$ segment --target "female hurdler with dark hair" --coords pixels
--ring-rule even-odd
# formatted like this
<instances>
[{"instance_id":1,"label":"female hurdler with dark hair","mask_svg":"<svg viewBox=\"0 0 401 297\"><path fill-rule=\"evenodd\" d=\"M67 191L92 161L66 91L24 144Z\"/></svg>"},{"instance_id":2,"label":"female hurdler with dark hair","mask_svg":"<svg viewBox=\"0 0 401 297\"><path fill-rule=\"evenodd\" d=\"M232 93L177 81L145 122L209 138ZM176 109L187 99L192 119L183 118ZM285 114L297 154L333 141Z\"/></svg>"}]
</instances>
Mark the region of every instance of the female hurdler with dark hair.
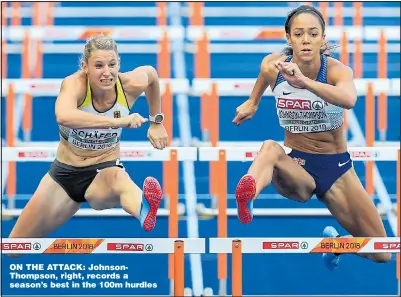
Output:
<instances>
[{"instance_id":1,"label":"female hurdler with dark hair","mask_svg":"<svg viewBox=\"0 0 401 297\"><path fill-rule=\"evenodd\" d=\"M331 57L325 37L325 22L320 12L312 7L304 5L290 12L285 24L288 47L280 54L273 53L265 57L261 64L261 70L249 99L238 107L233 121L237 126L252 118L267 87L271 87L275 99L280 126L284 128L285 134L284 144L290 151L287 155L285 151L275 140L266 140L246 174L240 180L236 189L236 196L239 220L246 225L251 222L253 203L263 189L272 183L276 190L284 197L301 202L306 202L315 194L327 207L333 216L354 237L386 237L386 233L380 216L375 206L356 175L349 155L343 129L344 110L353 108L357 99L357 94L353 79L353 72L349 67ZM387 262L391 257L391 253L377 253L373 254L357 254L376 262ZM333 269L339 265L339 254L323 254L323 258L328 268ZM334 227L328 226L323 231L324 237L335 237L340 236Z\"/></svg>"}]
</instances>

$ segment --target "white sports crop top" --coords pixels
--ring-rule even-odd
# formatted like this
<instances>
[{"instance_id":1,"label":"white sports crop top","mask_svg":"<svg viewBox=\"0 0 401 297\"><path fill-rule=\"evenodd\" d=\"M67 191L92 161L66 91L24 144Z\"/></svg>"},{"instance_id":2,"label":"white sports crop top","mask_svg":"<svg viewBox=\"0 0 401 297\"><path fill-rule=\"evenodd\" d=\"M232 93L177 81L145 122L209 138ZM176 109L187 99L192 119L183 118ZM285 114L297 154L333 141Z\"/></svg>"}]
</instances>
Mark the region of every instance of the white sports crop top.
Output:
<instances>
[{"instance_id":1,"label":"white sports crop top","mask_svg":"<svg viewBox=\"0 0 401 297\"><path fill-rule=\"evenodd\" d=\"M78 148L89 150L100 150L115 147L120 140L122 128L94 129L74 129L59 125L60 135L72 145ZM129 106L124 93L120 79L118 79L116 85L116 99L114 105L108 110L104 112L100 112L96 110L93 104L90 85L87 82L87 92L84 102L77 108L80 110L103 116L117 118L123 117L129 115Z\"/></svg>"},{"instance_id":2,"label":"white sports crop top","mask_svg":"<svg viewBox=\"0 0 401 297\"><path fill-rule=\"evenodd\" d=\"M343 108L328 103L308 90L296 88L290 85L279 72L273 91L274 96L276 100L276 105L280 126L293 133L322 132L332 130L341 127L344 121L344 112ZM321 67L316 81L323 83L327 83L327 57L321 54ZM292 60L292 56L288 56L284 62L288 62Z\"/></svg>"}]
</instances>

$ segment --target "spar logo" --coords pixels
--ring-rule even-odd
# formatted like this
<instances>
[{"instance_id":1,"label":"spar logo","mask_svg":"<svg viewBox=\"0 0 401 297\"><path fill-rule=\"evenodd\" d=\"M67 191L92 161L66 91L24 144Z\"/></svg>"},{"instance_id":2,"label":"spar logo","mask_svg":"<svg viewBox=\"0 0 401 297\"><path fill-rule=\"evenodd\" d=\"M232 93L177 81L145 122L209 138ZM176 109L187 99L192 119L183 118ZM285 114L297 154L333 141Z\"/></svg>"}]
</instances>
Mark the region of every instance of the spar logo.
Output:
<instances>
[{"instance_id":1,"label":"spar logo","mask_svg":"<svg viewBox=\"0 0 401 297\"><path fill-rule=\"evenodd\" d=\"M31 250L32 246L31 243L23 242L19 243L2 243L2 250L15 251L24 251Z\"/></svg>"},{"instance_id":2,"label":"spar logo","mask_svg":"<svg viewBox=\"0 0 401 297\"><path fill-rule=\"evenodd\" d=\"M322 102L317 100L312 103L312 108L316 110L320 110L323 109L324 106Z\"/></svg>"},{"instance_id":3,"label":"spar logo","mask_svg":"<svg viewBox=\"0 0 401 297\"><path fill-rule=\"evenodd\" d=\"M279 98L277 101L277 108L287 109L292 110L322 110L327 103L323 102L319 100L316 100L312 102L310 100L298 99Z\"/></svg>"},{"instance_id":4,"label":"spar logo","mask_svg":"<svg viewBox=\"0 0 401 297\"><path fill-rule=\"evenodd\" d=\"M388 250L399 251L401 247L400 244L400 242L375 242L374 245L374 249L377 250Z\"/></svg>"},{"instance_id":5,"label":"spar logo","mask_svg":"<svg viewBox=\"0 0 401 297\"><path fill-rule=\"evenodd\" d=\"M351 151L350 154L351 158L355 159L359 159L372 158L372 157L377 158L381 155L380 154L378 151Z\"/></svg>"},{"instance_id":6,"label":"spar logo","mask_svg":"<svg viewBox=\"0 0 401 297\"><path fill-rule=\"evenodd\" d=\"M118 251L139 252L145 251L144 250L144 244L138 243L108 243L107 246L107 250Z\"/></svg>"},{"instance_id":7,"label":"spar logo","mask_svg":"<svg viewBox=\"0 0 401 297\"><path fill-rule=\"evenodd\" d=\"M126 152L121 152L120 155L121 157L134 158L141 158L152 157L152 152L140 151L124 151Z\"/></svg>"},{"instance_id":8,"label":"spar logo","mask_svg":"<svg viewBox=\"0 0 401 297\"><path fill-rule=\"evenodd\" d=\"M55 157L55 154L51 152L41 151L21 151L19 152L18 153L18 157L21 158L39 158L37 159L44 158Z\"/></svg>"},{"instance_id":9,"label":"spar logo","mask_svg":"<svg viewBox=\"0 0 401 297\"><path fill-rule=\"evenodd\" d=\"M245 152L245 157L248 158L254 158L256 157L258 153L257 151L252 151L254 152Z\"/></svg>"},{"instance_id":10,"label":"spar logo","mask_svg":"<svg viewBox=\"0 0 401 297\"><path fill-rule=\"evenodd\" d=\"M277 108L287 109L296 110L312 110L311 103L309 100L295 99L291 99L279 98L277 101Z\"/></svg>"},{"instance_id":11,"label":"spar logo","mask_svg":"<svg viewBox=\"0 0 401 297\"><path fill-rule=\"evenodd\" d=\"M288 241L284 242L280 241L274 241L270 242L263 242L263 249L272 250L297 250L301 248L301 247L300 243L297 241ZM302 248L304 248L304 244L303 246Z\"/></svg>"}]
</instances>

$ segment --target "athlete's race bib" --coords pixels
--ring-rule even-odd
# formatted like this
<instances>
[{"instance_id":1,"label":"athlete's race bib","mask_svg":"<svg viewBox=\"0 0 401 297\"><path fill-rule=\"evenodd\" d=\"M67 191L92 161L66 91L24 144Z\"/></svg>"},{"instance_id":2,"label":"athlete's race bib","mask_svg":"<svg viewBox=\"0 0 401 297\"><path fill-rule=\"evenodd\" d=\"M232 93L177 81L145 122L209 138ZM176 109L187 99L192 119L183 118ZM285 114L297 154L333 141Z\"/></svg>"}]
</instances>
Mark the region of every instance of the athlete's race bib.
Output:
<instances>
[{"instance_id":1,"label":"athlete's race bib","mask_svg":"<svg viewBox=\"0 0 401 297\"><path fill-rule=\"evenodd\" d=\"M71 129L69 134L68 141L74 146L78 148L92 150L101 150L110 148L115 147L120 140L121 131L120 127L116 129L98 129L94 130L84 129Z\"/></svg>"},{"instance_id":2,"label":"athlete's race bib","mask_svg":"<svg viewBox=\"0 0 401 297\"><path fill-rule=\"evenodd\" d=\"M277 114L280 122L280 126L293 133L323 132L332 129L332 124L326 111L327 104L323 101L319 100L299 99L279 98L276 100Z\"/></svg>"}]
</instances>

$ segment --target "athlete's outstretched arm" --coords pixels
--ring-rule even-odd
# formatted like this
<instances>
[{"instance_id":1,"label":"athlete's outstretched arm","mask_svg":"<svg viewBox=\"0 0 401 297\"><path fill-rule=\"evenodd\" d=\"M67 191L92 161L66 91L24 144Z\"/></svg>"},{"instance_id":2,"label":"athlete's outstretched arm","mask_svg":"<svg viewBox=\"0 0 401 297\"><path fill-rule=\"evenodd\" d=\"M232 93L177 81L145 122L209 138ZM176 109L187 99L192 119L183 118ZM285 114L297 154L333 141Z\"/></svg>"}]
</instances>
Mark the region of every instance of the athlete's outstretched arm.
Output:
<instances>
[{"instance_id":1,"label":"athlete's outstretched arm","mask_svg":"<svg viewBox=\"0 0 401 297\"><path fill-rule=\"evenodd\" d=\"M318 96L327 102L332 104L338 106L348 109L353 108L357 100L357 93L356 88L353 81L353 71L349 67L342 64L338 64L333 67L328 74L328 81L334 85L321 83L307 78L305 80L305 88Z\"/></svg>"}]
</instances>

